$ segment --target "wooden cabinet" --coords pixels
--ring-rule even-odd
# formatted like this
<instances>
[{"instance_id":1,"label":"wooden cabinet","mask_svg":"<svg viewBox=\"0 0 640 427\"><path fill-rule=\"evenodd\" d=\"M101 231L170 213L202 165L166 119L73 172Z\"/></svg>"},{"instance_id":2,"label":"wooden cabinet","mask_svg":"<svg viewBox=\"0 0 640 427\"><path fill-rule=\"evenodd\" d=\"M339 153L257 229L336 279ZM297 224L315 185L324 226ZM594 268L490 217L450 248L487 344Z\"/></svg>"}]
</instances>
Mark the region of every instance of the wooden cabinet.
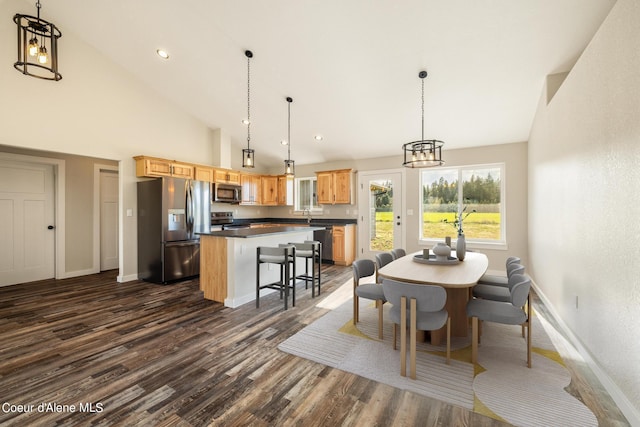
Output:
<instances>
[{"instance_id":1,"label":"wooden cabinet","mask_svg":"<svg viewBox=\"0 0 640 427\"><path fill-rule=\"evenodd\" d=\"M260 175L246 174L241 174L242 195L242 199L241 204L248 205L258 205L261 201L260 197L261 177Z\"/></svg>"},{"instance_id":2,"label":"wooden cabinet","mask_svg":"<svg viewBox=\"0 0 640 427\"><path fill-rule=\"evenodd\" d=\"M219 169L215 168L214 171L214 183L220 183L241 185L241 176L240 172L227 169Z\"/></svg>"},{"instance_id":3,"label":"wooden cabinet","mask_svg":"<svg viewBox=\"0 0 640 427\"><path fill-rule=\"evenodd\" d=\"M290 176L282 175L277 177L278 188L277 195L277 204L282 206L286 205L293 206L293 187L294 179Z\"/></svg>"},{"instance_id":4,"label":"wooden cabinet","mask_svg":"<svg viewBox=\"0 0 640 427\"><path fill-rule=\"evenodd\" d=\"M194 179L194 166L190 164L182 163L169 160L143 156L137 156L133 158L136 160L136 175L139 177L161 177L165 176L174 177L178 177L190 179Z\"/></svg>"},{"instance_id":5,"label":"wooden cabinet","mask_svg":"<svg viewBox=\"0 0 640 427\"><path fill-rule=\"evenodd\" d=\"M265 205L278 205L278 176L261 176L261 185L260 192L261 200L260 204Z\"/></svg>"},{"instance_id":6,"label":"wooden cabinet","mask_svg":"<svg viewBox=\"0 0 640 427\"><path fill-rule=\"evenodd\" d=\"M316 172L317 180L317 190L318 204L351 204L351 193L352 169L341 169L343 170L324 171Z\"/></svg>"},{"instance_id":7,"label":"wooden cabinet","mask_svg":"<svg viewBox=\"0 0 640 427\"><path fill-rule=\"evenodd\" d=\"M333 226L333 237L332 241L333 247L333 259L335 264L348 266L352 264L355 258L355 225L349 224L350 225L338 226Z\"/></svg>"},{"instance_id":8,"label":"wooden cabinet","mask_svg":"<svg viewBox=\"0 0 640 427\"><path fill-rule=\"evenodd\" d=\"M210 167L202 166L195 166L195 171L194 175L195 177L194 179L199 181L210 182L214 182L214 169Z\"/></svg>"}]
</instances>

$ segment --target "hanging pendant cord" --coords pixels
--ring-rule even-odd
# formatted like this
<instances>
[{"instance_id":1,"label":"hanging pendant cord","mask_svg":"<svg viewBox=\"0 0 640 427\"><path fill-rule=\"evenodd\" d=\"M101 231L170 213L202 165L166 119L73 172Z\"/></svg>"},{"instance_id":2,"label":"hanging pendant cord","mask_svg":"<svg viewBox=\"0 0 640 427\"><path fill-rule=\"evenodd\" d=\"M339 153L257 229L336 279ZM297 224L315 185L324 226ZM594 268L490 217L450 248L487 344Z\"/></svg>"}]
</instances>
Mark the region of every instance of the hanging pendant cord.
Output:
<instances>
[{"instance_id":1,"label":"hanging pendant cord","mask_svg":"<svg viewBox=\"0 0 640 427\"><path fill-rule=\"evenodd\" d=\"M424 97L424 78L422 78L422 95L421 99L422 103L422 125L421 140L424 141Z\"/></svg>"},{"instance_id":2,"label":"hanging pendant cord","mask_svg":"<svg viewBox=\"0 0 640 427\"><path fill-rule=\"evenodd\" d=\"M251 124L250 113L250 58L251 57L247 56L247 110L247 149L250 149L250 128Z\"/></svg>"},{"instance_id":3,"label":"hanging pendant cord","mask_svg":"<svg viewBox=\"0 0 640 427\"><path fill-rule=\"evenodd\" d=\"M290 151L291 143L290 132L291 114L290 110L291 106L291 101L288 101L288 142L287 146L288 150L288 159L290 162Z\"/></svg>"}]
</instances>

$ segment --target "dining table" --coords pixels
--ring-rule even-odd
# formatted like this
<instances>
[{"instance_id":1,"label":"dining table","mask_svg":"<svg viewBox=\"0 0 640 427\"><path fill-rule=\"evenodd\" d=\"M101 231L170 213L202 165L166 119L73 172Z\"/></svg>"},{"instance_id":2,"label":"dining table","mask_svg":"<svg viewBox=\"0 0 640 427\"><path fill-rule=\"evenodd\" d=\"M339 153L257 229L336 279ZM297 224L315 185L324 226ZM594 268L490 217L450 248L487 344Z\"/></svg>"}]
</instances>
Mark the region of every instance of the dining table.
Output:
<instances>
[{"instance_id":1,"label":"dining table","mask_svg":"<svg viewBox=\"0 0 640 427\"><path fill-rule=\"evenodd\" d=\"M468 337L469 324L466 312L466 306L470 296L470 290L486 272L488 267L488 259L485 254L478 252L467 252L462 262L457 260L455 253L452 249L450 262L437 262L432 259L424 261L422 251L408 254L393 261L378 270L378 276L398 281L418 284L443 286L447 293L447 300L445 306L451 320L451 335L455 337ZM438 345L444 335L445 329L431 332L431 344Z\"/></svg>"}]
</instances>

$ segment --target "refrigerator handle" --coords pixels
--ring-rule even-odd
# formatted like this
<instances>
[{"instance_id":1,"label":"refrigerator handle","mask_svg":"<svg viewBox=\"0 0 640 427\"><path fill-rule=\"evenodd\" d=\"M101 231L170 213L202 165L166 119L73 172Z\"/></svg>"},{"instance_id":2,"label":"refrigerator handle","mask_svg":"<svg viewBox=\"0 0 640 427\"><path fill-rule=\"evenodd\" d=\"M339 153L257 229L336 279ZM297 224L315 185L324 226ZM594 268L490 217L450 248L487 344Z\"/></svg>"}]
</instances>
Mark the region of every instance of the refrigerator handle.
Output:
<instances>
[{"instance_id":1,"label":"refrigerator handle","mask_svg":"<svg viewBox=\"0 0 640 427\"><path fill-rule=\"evenodd\" d=\"M191 189L191 181L188 179L185 183L185 211L186 230L190 240L193 236L193 201Z\"/></svg>"}]
</instances>

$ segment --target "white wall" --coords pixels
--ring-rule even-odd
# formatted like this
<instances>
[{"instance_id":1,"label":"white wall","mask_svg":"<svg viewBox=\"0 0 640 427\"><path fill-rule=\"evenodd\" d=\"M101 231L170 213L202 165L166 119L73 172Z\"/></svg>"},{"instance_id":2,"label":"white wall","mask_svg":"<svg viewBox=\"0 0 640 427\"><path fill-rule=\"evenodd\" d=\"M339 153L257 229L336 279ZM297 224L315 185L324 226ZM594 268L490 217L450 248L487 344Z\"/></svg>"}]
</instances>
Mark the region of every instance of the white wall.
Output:
<instances>
[{"instance_id":1,"label":"white wall","mask_svg":"<svg viewBox=\"0 0 640 427\"><path fill-rule=\"evenodd\" d=\"M128 278L137 275L136 208L135 164L131 156L143 154L203 163L213 158L211 131L201 122L188 115L105 58L70 32L62 28L63 36L59 42L59 70L64 78L60 82L46 81L22 75L11 66L16 60L16 30L12 18L16 12L34 14L34 5L20 0L5 0L0 5L0 106L0 144L103 158L120 161L121 213L133 208L133 217L121 216L121 276Z\"/></svg>"},{"instance_id":2,"label":"white wall","mask_svg":"<svg viewBox=\"0 0 640 427\"><path fill-rule=\"evenodd\" d=\"M529 143L529 270L544 297L596 362L604 382L632 424L640 422L640 283L637 267L640 263L640 28L640 3L636 0L619 0L573 69L548 105L543 96L536 115Z\"/></svg>"}]
</instances>

